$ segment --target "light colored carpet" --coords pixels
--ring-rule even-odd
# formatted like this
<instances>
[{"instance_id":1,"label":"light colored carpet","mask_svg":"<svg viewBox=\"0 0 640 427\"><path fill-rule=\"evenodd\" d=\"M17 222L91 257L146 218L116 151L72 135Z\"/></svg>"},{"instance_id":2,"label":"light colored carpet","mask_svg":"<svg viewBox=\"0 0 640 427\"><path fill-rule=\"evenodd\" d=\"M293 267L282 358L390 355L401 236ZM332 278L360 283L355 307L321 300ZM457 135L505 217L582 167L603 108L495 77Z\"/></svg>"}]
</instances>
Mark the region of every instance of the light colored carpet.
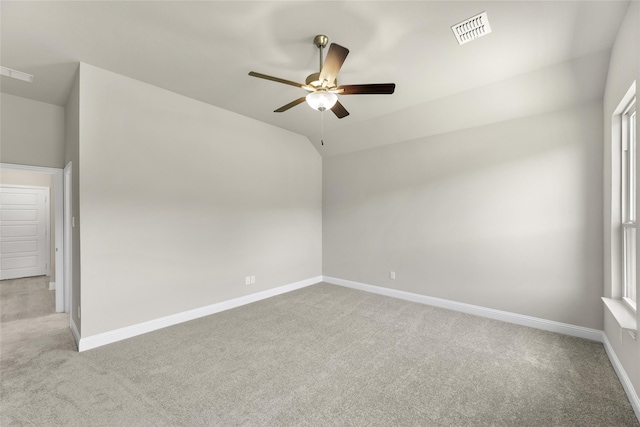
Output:
<instances>
[{"instance_id":1,"label":"light colored carpet","mask_svg":"<svg viewBox=\"0 0 640 427\"><path fill-rule=\"evenodd\" d=\"M68 346L73 343L68 326L22 343L2 352L2 426L26 425L55 426L491 426L640 426L601 344L335 286L320 284L79 354ZM7 324L1 324L3 342Z\"/></svg>"}]
</instances>

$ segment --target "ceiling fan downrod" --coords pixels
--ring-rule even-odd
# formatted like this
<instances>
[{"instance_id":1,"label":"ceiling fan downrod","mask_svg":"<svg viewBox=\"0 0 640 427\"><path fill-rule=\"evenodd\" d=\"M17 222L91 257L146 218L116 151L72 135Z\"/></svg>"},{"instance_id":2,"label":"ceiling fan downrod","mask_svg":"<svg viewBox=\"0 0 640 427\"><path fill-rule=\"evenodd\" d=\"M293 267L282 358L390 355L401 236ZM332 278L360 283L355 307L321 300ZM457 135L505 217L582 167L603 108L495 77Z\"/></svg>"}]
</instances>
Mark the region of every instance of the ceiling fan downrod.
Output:
<instances>
[{"instance_id":1,"label":"ceiling fan downrod","mask_svg":"<svg viewBox=\"0 0 640 427\"><path fill-rule=\"evenodd\" d=\"M321 72L324 63L323 58L323 50L326 46L328 42L328 37L325 35L316 35L314 38L313 43L318 47L320 51L319 60L319 72Z\"/></svg>"}]
</instances>

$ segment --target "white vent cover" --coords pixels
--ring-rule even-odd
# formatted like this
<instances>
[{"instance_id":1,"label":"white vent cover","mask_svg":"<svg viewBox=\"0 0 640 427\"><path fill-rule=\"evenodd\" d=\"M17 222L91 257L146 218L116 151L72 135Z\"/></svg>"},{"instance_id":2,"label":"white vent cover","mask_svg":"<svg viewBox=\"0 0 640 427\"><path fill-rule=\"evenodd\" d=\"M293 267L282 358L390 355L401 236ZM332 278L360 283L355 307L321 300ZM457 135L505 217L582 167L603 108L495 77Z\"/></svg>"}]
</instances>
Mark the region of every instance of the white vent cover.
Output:
<instances>
[{"instance_id":1,"label":"white vent cover","mask_svg":"<svg viewBox=\"0 0 640 427\"><path fill-rule=\"evenodd\" d=\"M33 83L34 76L20 71L14 70L0 65L0 75L24 81L29 83Z\"/></svg>"},{"instance_id":2,"label":"white vent cover","mask_svg":"<svg viewBox=\"0 0 640 427\"><path fill-rule=\"evenodd\" d=\"M454 34L459 44L461 45L474 40L491 32L491 29L486 12L483 12L479 14L463 21L451 27Z\"/></svg>"}]
</instances>

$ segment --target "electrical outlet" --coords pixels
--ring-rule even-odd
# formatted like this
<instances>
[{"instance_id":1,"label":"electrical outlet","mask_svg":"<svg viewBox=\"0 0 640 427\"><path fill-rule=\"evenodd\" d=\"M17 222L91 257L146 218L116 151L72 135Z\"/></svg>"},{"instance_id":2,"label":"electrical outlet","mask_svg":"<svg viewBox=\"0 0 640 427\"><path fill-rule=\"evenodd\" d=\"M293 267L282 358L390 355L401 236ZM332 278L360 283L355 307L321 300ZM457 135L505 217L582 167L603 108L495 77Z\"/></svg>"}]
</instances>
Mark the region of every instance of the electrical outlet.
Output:
<instances>
[{"instance_id":1,"label":"electrical outlet","mask_svg":"<svg viewBox=\"0 0 640 427\"><path fill-rule=\"evenodd\" d=\"M255 276L253 274L250 279L250 283L253 284L255 284L256 280Z\"/></svg>"},{"instance_id":2,"label":"electrical outlet","mask_svg":"<svg viewBox=\"0 0 640 427\"><path fill-rule=\"evenodd\" d=\"M246 276L245 279L245 283L246 285L250 285L251 283L251 278L250 276Z\"/></svg>"},{"instance_id":3,"label":"electrical outlet","mask_svg":"<svg viewBox=\"0 0 640 427\"><path fill-rule=\"evenodd\" d=\"M390 271L389 274L389 278L393 280L397 279L396 278L395 271Z\"/></svg>"}]
</instances>

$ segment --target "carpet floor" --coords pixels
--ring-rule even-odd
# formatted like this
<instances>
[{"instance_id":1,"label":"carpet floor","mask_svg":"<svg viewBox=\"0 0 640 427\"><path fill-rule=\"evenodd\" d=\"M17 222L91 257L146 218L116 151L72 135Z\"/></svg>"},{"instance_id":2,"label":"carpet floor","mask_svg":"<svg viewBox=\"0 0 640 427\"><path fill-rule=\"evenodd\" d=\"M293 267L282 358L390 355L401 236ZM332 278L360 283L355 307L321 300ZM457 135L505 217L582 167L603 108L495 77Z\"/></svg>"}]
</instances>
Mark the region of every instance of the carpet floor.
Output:
<instances>
[{"instance_id":1,"label":"carpet floor","mask_svg":"<svg viewBox=\"0 0 640 427\"><path fill-rule=\"evenodd\" d=\"M51 313L32 318L16 315L9 301L19 292L2 282L1 364L1 426L466 426L640 426L601 344L580 339L326 284L320 284L78 354L65 315Z\"/></svg>"}]
</instances>

